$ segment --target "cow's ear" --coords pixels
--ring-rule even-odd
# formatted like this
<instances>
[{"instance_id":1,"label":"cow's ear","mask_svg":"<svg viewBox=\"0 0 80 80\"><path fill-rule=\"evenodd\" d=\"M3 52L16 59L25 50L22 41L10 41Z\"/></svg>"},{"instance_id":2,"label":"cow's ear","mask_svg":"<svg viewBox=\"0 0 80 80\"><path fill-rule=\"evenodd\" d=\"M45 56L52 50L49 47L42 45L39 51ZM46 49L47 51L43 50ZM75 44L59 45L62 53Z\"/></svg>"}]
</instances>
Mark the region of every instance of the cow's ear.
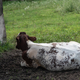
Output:
<instances>
[{"instance_id":1,"label":"cow's ear","mask_svg":"<svg viewBox=\"0 0 80 80\"><path fill-rule=\"evenodd\" d=\"M36 41L36 37L29 37L28 35L28 39L32 41Z\"/></svg>"},{"instance_id":2,"label":"cow's ear","mask_svg":"<svg viewBox=\"0 0 80 80\"><path fill-rule=\"evenodd\" d=\"M19 36L18 37L17 35L16 40L19 41Z\"/></svg>"}]
</instances>

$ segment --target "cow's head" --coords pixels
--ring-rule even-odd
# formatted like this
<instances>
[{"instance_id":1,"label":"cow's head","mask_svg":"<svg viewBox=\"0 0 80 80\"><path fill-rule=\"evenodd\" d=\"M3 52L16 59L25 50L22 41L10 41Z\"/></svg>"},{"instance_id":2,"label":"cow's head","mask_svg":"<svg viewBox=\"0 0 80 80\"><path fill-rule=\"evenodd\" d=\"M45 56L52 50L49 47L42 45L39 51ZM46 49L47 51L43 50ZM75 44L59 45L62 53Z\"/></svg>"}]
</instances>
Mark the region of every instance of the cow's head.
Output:
<instances>
[{"instance_id":1,"label":"cow's head","mask_svg":"<svg viewBox=\"0 0 80 80\"><path fill-rule=\"evenodd\" d=\"M32 37L28 36L25 32L20 32L18 36L16 38L17 43L16 48L18 49L22 49L20 50L24 51L29 49L28 46L26 42L27 40L36 41L36 37Z\"/></svg>"}]
</instances>

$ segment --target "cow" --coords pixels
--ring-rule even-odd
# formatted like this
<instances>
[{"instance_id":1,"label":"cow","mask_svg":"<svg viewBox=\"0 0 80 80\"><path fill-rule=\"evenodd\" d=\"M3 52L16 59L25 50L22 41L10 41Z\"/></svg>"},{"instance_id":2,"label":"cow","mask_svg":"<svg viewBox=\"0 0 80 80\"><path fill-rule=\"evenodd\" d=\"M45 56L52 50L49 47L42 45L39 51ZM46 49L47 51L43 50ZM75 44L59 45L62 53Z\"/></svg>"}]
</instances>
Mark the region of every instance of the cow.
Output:
<instances>
[{"instance_id":1,"label":"cow","mask_svg":"<svg viewBox=\"0 0 80 80\"><path fill-rule=\"evenodd\" d=\"M16 47L17 49L21 49L23 53L22 52L22 56L24 60L24 61L21 62L21 66L31 67L35 67L36 68L40 66L48 70L53 71L59 71L66 70L79 69L80 67L80 43L74 41L66 42L59 42L43 43L34 43L33 41L37 40L36 39L36 37L32 37L28 36L25 32L20 32L18 36L16 38L17 43Z\"/></svg>"}]
</instances>

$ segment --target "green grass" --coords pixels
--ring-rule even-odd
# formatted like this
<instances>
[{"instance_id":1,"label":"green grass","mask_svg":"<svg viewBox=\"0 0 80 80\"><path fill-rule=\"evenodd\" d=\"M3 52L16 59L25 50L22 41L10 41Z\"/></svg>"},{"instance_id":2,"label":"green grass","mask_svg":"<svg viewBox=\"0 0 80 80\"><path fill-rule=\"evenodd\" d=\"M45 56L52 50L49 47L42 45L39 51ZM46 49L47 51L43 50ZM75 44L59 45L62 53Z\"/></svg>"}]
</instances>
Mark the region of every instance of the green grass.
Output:
<instances>
[{"instance_id":1,"label":"green grass","mask_svg":"<svg viewBox=\"0 0 80 80\"><path fill-rule=\"evenodd\" d=\"M8 44L7 45L6 50L11 48L15 48L16 43L15 39L18 33L23 31L27 33L27 34L31 36L35 36L37 37L37 41L35 42L49 42L47 43L51 42L55 42L58 41L56 42L67 41L65 42L73 40L79 42L80 42L80 13L79 15L80 11L80 0L74 0L76 1L70 0L35 0L37 1L32 1L28 2L30 1L18 2L20 1L14 2L3 2L3 9L5 22L7 37L7 43L10 43ZM1 48L3 47L1 45L0 49L1 47L0 52L5 51L5 48Z\"/></svg>"}]
</instances>

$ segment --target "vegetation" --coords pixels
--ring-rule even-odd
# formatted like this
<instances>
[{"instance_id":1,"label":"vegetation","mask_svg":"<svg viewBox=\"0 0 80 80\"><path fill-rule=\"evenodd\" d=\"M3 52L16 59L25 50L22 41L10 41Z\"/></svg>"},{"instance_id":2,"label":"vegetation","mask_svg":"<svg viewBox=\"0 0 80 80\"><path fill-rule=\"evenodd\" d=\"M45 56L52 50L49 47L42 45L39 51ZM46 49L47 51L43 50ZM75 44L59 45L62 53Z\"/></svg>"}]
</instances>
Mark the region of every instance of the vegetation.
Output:
<instances>
[{"instance_id":1,"label":"vegetation","mask_svg":"<svg viewBox=\"0 0 80 80\"><path fill-rule=\"evenodd\" d=\"M10 1L12 2L7 1L3 2L4 16L6 29L7 37L7 41L6 46L5 44L2 48L2 46L0 46L0 50L1 52L5 50L12 49L10 48L15 48L16 43L15 39L18 34L18 33L23 31L27 33L27 34L31 36L35 36L37 37L37 41L35 41L40 43L43 42L57 42L66 41L70 41L74 40L75 41L80 42L80 13L79 15L80 11L80 0L37 0L35 1L21 1L23 2L15 1Z\"/></svg>"}]
</instances>

